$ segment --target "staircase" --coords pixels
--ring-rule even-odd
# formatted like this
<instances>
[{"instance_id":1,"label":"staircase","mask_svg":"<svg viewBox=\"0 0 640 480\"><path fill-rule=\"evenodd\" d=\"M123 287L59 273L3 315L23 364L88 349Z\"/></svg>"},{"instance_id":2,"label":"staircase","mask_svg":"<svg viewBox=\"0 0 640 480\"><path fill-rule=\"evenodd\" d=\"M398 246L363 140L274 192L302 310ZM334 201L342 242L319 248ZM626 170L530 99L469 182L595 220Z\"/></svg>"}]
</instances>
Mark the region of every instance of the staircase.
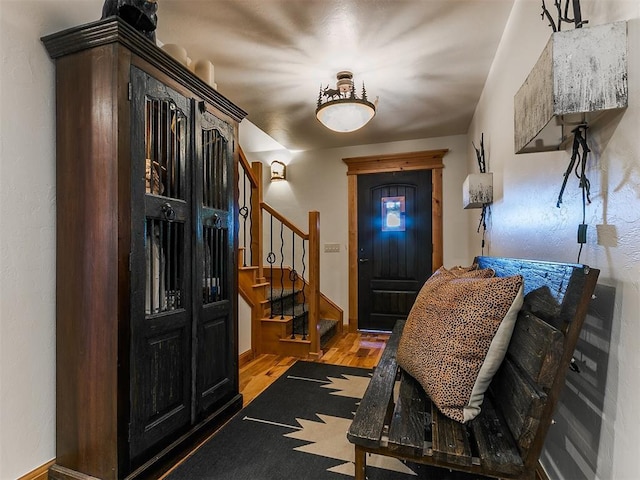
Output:
<instances>
[{"instance_id":1,"label":"staircase","mask_svg":"<svg viewBox=\"0 0 640 480\"><path fill-rule=\"evenodd\" d=\"M319 212L309 212L309 232L305 233L262 200L262 164L256 161L250 166L240 150L240 207L239 292L251 308L251 326L252 348L254 355L268 353L304 358L317 359L342 335L343 311L319 290L320 275L319 268Z\"/></svg>"},{"instance_id":2,"label":"staircase","mask_svg":"<svg viewBox=\"0 0 640 480\"><path fill-rule=\"evenodd\" d=\"M292 322L292 331L291 338L294 339L298 337L304 340L308 335L309 330L308 307L301 298L302 290L285 289L284 291L275 293L268 299L271 306L271 315L262 321L268 321L274 318L282 319L291 318ZM334 339L338 326L338 321L330 319L320 318L317 326L321 349L325 348L330 341Z\"/></svg>"}]
</instances>

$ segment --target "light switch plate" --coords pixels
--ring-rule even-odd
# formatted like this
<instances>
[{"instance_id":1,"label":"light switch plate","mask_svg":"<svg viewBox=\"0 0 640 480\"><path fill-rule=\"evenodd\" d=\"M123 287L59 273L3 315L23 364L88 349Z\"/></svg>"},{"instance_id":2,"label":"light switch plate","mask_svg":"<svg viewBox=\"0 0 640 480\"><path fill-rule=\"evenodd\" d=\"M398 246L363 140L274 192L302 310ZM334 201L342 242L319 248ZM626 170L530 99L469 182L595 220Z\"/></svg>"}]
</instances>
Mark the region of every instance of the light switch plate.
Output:
<instances>
[{"instance_id":1,"label":"light switch plate","mask_svg":"<svg viewBox=\"0 0 640 480\"><path fill-rule=\"evenodd\" d=\"M324 252L327 253L336 253L340 252L340 244L338 243L325 243L324 246Z\"/></svg>"}]
</instances>

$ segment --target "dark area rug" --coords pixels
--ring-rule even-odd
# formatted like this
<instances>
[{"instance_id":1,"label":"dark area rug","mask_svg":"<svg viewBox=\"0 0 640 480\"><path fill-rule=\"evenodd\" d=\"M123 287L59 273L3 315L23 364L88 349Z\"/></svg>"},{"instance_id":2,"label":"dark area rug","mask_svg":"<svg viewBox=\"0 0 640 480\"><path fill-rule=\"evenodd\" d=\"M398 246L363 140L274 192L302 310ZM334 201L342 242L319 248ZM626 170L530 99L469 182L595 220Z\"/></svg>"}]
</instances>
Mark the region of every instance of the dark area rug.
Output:
<instances>
[{"instance_id":1,"label":"dark area rug","mask_svg":"<svg viewBox=\"0 0 640 480\"><path fill-rule=\"evenodd\" d=\"M204 479L227 480L349 480L354 475L353 448L345 436L360 399L364 393L370 377L370 371L365 369L298 361L183 463L167 476L167 480L197 480ZM478 477L409 463L386 457L372 456L368 458L368 480L400 480L421 479L444 480L472 480Z\"/></svg>"}]
</instances>

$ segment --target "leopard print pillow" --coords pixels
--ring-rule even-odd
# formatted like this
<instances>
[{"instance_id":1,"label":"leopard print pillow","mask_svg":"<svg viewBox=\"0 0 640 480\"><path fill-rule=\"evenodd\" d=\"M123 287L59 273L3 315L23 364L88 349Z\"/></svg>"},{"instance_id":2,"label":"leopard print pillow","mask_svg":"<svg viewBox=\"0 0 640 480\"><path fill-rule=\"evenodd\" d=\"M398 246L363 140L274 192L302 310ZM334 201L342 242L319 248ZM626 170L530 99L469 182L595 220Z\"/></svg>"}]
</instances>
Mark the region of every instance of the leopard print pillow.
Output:
<instances>
[{"instance_id":1,"label":"leopard print pillow","mask_svg":"<svg viewBox=\"0 0 640 480\"><path fill-rule=\"evenodd\" d=\"M465 272L454 272L440 268L423 286L410 312L398 347L397 358L398 364L418 381L437 407L447 416L460 422L466 422L479 413L479 406L474 410L467 409L473 392L477 401L478 391L474 387L492 341L502 321L521 291L523 280L521 276L505 277L493 277L494 271L473 270Z\"/></svg>"}]
</instances>

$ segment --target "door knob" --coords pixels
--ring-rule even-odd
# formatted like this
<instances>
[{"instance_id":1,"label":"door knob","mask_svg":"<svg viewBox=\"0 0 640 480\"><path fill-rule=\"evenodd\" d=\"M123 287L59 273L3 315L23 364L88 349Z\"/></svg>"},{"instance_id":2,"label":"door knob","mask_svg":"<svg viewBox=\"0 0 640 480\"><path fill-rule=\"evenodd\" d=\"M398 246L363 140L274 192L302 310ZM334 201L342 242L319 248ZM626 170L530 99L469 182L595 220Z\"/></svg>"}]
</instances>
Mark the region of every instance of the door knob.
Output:
<instances>
[{"instance_id":1,"label":"door knob","mask_svg":"<svg viewBox=\"0 0 640 480\"><path fill-rule=\"evenodd\" d=\"M359 261L361 263L365 263L369 261L369 259L367 258L360 258Z\"/></svg>"},{"instance_id":2,"label":"door knob","mask_svg":"<svg viewBox=\"0 0 640 480\"><path fill-rule=\"evenodd\" d=\"M170 222L174 221L176 217L176 213L174 209L172 208L171 204L167 202L163 206L162 204L161 210L164 215L165 219L169 222Z\"/></svg>"}]
</instances>

